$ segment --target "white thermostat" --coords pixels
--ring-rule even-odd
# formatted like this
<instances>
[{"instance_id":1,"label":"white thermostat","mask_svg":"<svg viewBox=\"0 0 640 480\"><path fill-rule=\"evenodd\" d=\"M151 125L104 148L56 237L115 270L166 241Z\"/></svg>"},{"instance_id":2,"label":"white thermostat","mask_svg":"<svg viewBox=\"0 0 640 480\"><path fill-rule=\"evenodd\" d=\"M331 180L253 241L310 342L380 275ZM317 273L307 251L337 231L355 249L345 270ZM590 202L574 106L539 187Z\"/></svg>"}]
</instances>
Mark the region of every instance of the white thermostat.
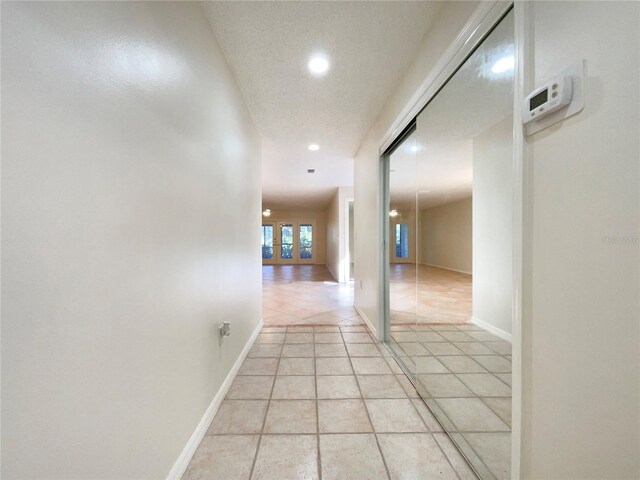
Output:
<instances>
[{"instance_id":1,"label":"white thermostat","mask_svg":"<svg viewBox=\"0 0 640 480\"><path fill-rule=\"evenodd\" d=\"M522 107L523 109L523 123L528 123L532 121L537 121L552 113L557 111L566 106L571 102L573 90L570 76L559 75L535 90L524 99Z\"/></svg>"},{"instance_id":2,"label":"white thermostat","mask_svg":"<svg viewBox=\"0 0 640 480\"><path fill-rule=\"evenodd\" d=\"M537 88L523 100L522 109L522 121L524 125L524 133L528 136L536 133L553 125L557 124L582 111L585 105L585 83L586 61L582 59L563 70Z\"/></svg>"}]
</instances>

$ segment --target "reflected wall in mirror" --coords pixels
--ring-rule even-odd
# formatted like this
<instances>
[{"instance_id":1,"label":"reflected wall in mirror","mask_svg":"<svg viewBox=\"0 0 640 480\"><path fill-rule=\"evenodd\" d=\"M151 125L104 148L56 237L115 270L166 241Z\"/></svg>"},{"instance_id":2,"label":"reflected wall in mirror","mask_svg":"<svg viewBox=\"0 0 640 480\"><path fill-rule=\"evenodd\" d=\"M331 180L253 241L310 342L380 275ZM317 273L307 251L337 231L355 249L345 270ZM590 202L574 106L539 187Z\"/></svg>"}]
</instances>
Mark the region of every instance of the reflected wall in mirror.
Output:
<instances>
[{"instance_id":1,"label":"reflected wall in mirror","mask_svg":"<svg viewBox=\"0 0 640 480\"><path fill-rule=\"evenodd\" d=\"M399 215L390 218L389 287L389 345L412 378L419 393L479 476L484 479L510 478L511 422L512 201L514 24L510 11L416 118L414 132L388 157L390 209L396 209ZM405 224L408 234L406 248L396 226Z\"/></svg>"}]
</instances>

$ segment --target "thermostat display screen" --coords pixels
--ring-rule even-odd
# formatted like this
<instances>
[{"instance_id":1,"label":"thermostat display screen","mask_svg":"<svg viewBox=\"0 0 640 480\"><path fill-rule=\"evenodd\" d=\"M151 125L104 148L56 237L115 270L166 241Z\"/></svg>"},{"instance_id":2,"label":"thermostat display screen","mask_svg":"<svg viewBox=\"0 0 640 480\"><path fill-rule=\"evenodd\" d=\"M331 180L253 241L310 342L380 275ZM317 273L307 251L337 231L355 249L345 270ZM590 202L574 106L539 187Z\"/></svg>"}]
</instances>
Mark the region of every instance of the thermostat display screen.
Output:
<instances>
[{"instance_id":1,"label":"thermostat display screen","mask_svg":"<svg viewBox=\"0 0 640 480\"><path fill-rule=\"evenodd\" d=\"M548 89L546 89L541 92L530 99L530 111L534 110L541 105L543 105L548 99Z\"/></svg>"},{"instance_id":2,"label":"thermostat display screen","mask_svg":"<svg viewBox=\"0 0 640 480\"><path fill-rule=\"evenodd\" d=\"M551 121L556 124L558 118L563 118L561 114L557 113L563 108L565 115L569 110L568 108L572 102L574 77L581 87L582 78L582 74L573 67L571 67L540 85L522 100L521 107L522 122L527 125L530 121L535 124L528 126L527 131L530 133L537 131L544 125L549 125ZM583 70L584 65L579 67ZM549 118L544 121L541 120Z\"/></svg>"}]
</instances>

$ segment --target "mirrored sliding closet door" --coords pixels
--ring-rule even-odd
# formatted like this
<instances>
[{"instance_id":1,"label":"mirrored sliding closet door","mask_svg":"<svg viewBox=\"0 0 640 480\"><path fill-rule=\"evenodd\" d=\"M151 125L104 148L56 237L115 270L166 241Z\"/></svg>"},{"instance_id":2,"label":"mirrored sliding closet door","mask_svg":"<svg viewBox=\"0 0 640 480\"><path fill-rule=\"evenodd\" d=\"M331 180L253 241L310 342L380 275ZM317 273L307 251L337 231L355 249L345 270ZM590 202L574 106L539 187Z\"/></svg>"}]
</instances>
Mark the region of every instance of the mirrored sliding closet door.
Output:
<instances>
[{"instance_id":1,"label":"mirrored sliding closet door","mask_svg":"<svg viewBox=\"0 0 640 480\"><path fill-rule=\"evenodd\" d=\"M512 224L513 95L514 81L514 21L512 10L495 27L423 110L385 157L389 246L387 254L386 329L387 343L437 420L482 479L501 479L510 477L511 432Z\"/></svg>"}]
</instances>

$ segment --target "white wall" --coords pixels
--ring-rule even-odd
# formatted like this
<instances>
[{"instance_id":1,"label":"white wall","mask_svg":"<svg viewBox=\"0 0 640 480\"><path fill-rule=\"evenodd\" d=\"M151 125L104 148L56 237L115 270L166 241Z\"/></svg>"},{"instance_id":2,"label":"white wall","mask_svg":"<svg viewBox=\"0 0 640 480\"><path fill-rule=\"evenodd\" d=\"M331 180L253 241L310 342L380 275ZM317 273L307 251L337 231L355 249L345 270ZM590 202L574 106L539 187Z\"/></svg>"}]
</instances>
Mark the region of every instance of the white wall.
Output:
<instances>
[{"instance_id":1,"label":"white wall","mask_svg":"<svg viewBox=\"0 0 640 480\"><path fill-rule=\"evenodd\" d=\"M639 285L640 175L639 115L640 95L640 4L636 2L532 2L534 27L535 79L538 84L583 57L587 63L585 109L578 115L526 139L530 151L528 192L529 222L524 225L533 237L526 250L528 280L524 296L523 397L522 478L553 479L640 478L640 387Z\"/></svg>"},{"instance_id":2,"label":"white wall","mask_svg":"<svg viewBox=\"0 0 640 480\"><path fill-rule=\"evenodd\" d=\"M425 209L420 211L418 244L419 242L419 263L453 270L471 274L472 266L472 197L465 199Z\"/></svg>"},{"instance_id":3,"label":"white wall","mask_svg":"<svg viewBox=\"0 0 640 480\"><path fill-rule=\"evenodd\" d=\"M336 188L335 194L332 199L326 211L327 224L326 233L326 264L327 268L333 277L338 281L340 276L340 223L339 219L340 215L340 201L339 189Z\"/></svg>"},{"instance_id":4,"label":"white wall","mask_svg":"<svg viewBox=\"0 0 640 480\"><path fill-rule=\"evenodd\" d=\"M334 196L326 211L327 224L326 231L326 266L334 278L341 283L346 282L346 270L345 266L347 251L346 223L348 220L348 209L346 200L353 197L353 187L338 187Z\"/></svg>"},{"instance_id":5,"label":"white wall","mask_svg":"<svg viewBox=\"0 0 640 480\"><path fill-rule=\"evenodd\" d=\"M2 477L28 479L165 478L261 317L260 237L260 141L241 95L198 3L112 2L2 2ZM223 320L232 320L232 335L220 345L216 325Z\"/></svg>"},{"instance_id":6,"label":"white wall","mask_svg":"<svg viewBox=\"0 0 640 480\"><path fill-rule=\"evenodd\" d=\"M419 47L414 61L397 87L392 93L362 143L356 155L354 167L355 218L355 305L374 325L378 325L381 317L380 304L380 280L379 276L380 248L379 238L380 222L378 216L379 194L379 149L385 134L401 111L428 75L445 50L455 38L479 3L474 1L467 2L447 2L443 7L431 30L427 32Z\"/></svg>"},{"instance_id":7,"label":"white wall","mask_svg":"<svg viewBox=\"0 0 640 480\"><path fill-rule=\"evenodd\" d=\"M473 315L474 319L494 327L508 335L512 334L512 325L513 263L512 258L513 228L513 117L509 116L473 139Z\"/></svg>"}]
</instances>

